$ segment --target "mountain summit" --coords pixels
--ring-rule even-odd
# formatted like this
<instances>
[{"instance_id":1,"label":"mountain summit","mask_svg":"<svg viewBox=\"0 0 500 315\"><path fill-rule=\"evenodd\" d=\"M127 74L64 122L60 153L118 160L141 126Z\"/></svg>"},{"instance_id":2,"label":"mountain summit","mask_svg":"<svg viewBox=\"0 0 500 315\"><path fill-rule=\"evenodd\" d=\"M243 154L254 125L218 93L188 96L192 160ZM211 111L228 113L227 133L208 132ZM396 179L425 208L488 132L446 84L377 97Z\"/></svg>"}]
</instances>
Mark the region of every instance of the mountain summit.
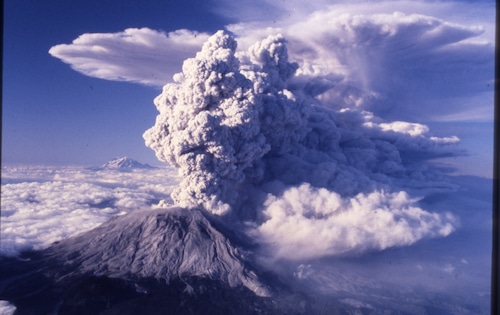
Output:
<instances>
[{"instance_id":1,"label":"mountain summit","mask_svg":"<svg viewBox=\"0 0 500 315\"><path fill-rule=\"evenodd\" d=\"M269 286L270 277L262 273L251 260L251 249L253 245L233 232L217 218L202 210L173 207L143 211L135 211L123 216L118 216L92 230L75 237L61 241L42 251L28 253L22 258L1 258L3 269L0 273L0 298L10 301L17 307L19 314L44 313L71 314L213 314L229 313L234 314L297 314L303 311L290 306L281 296L275 296L277 286Z\"/></svg>"},{"instance_id":2,"label":"mountain summit","mask_svg":"<svg viewBox=\"0 0 500 315\"><path fill-rule=\"evenodd\" d=\"M133 159L126 157L119 157L121 158L116 158L96 168L97 169L119 170L124 171L135 169L154 169L156 168L147 164L143 164Z\"/></svg>"},{"instance_id":3,"label":"mountain summit","mask_svg":"<svg viewBox=\"0 0 500 315\"><path fill-rule=\"evenodd\" d=\"M175 279L186 277L202 277L215 280L221 280L231 287L244 286L259 296L269 296L268 290L258 279L256 274L251 268L245 258L244 251L235 244L236 236L232 238L228 230L223 235L224 226L217 227L217 223L201 211L195 209L189 210L174 207L147 211L136 211L124 216L118 216L93 230L76 237L60 242L47 250L47 256L56 258L56 264L64 264L65 274L89 274L123 279L148 278L160 279L168 283ZM186 289L190 291L190 286L186 282Z\"/></svg>"}]
</instances>

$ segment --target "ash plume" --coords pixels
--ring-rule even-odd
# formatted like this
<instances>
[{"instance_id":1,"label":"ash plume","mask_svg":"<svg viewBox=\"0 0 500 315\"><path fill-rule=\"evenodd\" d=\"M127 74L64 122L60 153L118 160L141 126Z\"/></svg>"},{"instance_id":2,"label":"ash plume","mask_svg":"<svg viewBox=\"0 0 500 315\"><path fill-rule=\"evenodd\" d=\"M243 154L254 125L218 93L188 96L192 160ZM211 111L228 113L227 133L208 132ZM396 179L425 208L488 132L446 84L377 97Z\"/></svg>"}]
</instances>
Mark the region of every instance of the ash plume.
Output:
<instances>
[{"instance_id":1,"label":"ash plume","mask_svg":"<svg viewBox=\"0 0 500 315\"><path fill-rule=\"evenodd\" d=\"M455 137L440 138L433 136L426 125L401 121L385 121L370 112L337 104L323 104L313 91L328 89L320 80L311 79L305 84L294 76L300 65L288 60L287 42L282 35L273 35L253 45L246 51L237 51L237 41L230 35L221 30L208 39L196 56L185 61L181 72L174 76L174 83L166 84L154 102L159 112L155 125L144 133L146 144L154 150L158 158L179 168L181 182L171 195L177 205L187 208L201 207L213 214L251 220L250 234L263 244L285 245L290 249L290 240L276 230L269 234L266 227L277 223L298 231L307 226L323 232L304 236L306 241L330 244L306 254L299 254L294 250L278 253L285 258L311 258L354 251L370 250L411 244L425 237L446 236L454 230L457 221L451 214L441 215L423 210L402 190L409 187L432 187L436 173L425 163L433 159L461 154L455 146L460 140ZM352 217L355 228L349 237L357 240L351 244L333 231L350 228L337 219L339 212ZM374 212L381 210L377 216L357 210L360 204ZM384 235L396 223L399 235ZM304 195L296 202L286 202L298 193Z\"/></svg>"}]
</instances>

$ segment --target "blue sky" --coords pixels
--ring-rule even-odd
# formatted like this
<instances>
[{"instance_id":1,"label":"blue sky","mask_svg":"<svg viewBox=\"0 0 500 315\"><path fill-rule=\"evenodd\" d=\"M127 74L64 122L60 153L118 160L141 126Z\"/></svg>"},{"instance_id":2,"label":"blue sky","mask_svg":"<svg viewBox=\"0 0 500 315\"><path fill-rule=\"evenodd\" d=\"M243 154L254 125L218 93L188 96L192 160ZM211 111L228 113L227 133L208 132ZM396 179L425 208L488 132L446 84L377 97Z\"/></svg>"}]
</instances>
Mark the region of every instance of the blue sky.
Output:
<instances>
[{"instance_id":1,"label":"blue sky","mask_svg":"<svg viewBox=\"0 0 500 315\"><path fill-rule=\"evenodd\" d=\"M50 164L78 164L87 165L100 164L114 157L126 155L151 163L156 160L152 151L144 146L142 134L154 121L156 111L152 101L161 89L139 85L102 80L81 75L48 53L51 46L61 43L67 43L86 32L118 32L130 27L149 27L168 31L183 28L191 28L212 32L224 26L225 19L214 16L201 1L149 1L147 6L139 1L26 1L5 1L3 89L3 143L2 160L9 163Z\"/></svg>"},{"instance_id":2,"label":"blue sky","mask_svg":"<svg viewBox=\"0 0 500 315\"><path fill-rule=\"evenodd\" d=\"M154 124L156 113L153 100L161 91L162 80L168 80L181 69L182 60L193 55L206 37L221 28L234 33L242 49L270 33L279 32L289 39L291 54L302 66L311 65L305 74L331 78L337 75L334 92L325 96L333 106L354 100L349 106L358 106L388 121L406 121L426 124L437 137L458 136L469 155L444 161L458 168L461 173L489 176L491 166L492 142L494 1L469 2L435 1L334 2L325 0L305 4L300 1L242 1L237 3L228 1L133 1L21 1L7 0L4 4L4 29L2 159L5 163L65 165L71 164L88 165L101 164L117 156L128 156L150 164L159 164L152 151L144 145L143 132ZM165 41L164 45L128 46L121 40L126 29L139 29L130 38ZM341 21L332 26L365 24L348 35L325 28L325 21ZM81 35L95 33L102 35L82 37L83 45L60 47L52 56L48 50L57 45L70 44ZM370 30L383 30L390 30L404 35L369 39ZM435 37L421 37L424 23L436 23ZM161 78L155 81L148 81L140 70L156 68ZM112 59L105 54L89 52L88 47L96 46L97 40L101 46L114 53ZM340 38L353 45L333 46L333 41ZM312 59L300 53L309 49L317 55ZM89 65L100 71L92 73L83 67ZM160 62L145 56L157 56L161 51ZM88 57L90 62L82 64L81 57ZM413 13L428 18L416 18ZM182 29L190 31L172 33ZM318 70L317 65L326 65Z\"/></svg>"}]
</instances>

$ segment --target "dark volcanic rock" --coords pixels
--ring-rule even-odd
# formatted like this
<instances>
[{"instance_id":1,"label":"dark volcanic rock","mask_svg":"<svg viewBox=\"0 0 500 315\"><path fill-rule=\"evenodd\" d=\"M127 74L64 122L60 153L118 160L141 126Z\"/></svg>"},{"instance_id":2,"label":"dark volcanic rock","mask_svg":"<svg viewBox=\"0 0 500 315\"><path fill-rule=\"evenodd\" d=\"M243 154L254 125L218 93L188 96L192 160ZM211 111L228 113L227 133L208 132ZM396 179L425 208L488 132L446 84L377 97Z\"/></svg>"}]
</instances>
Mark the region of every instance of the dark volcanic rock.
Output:
<instances>
[{"instance_id":1,"label":"dark volcanic rock","mask_svg":"<svg viewBox=\"0 0 500 315\"><path fill-rule=\"evenodd\" d=\"M127 280L103 276L81 275L77 276L72 275L56 281L39 270L34 274L24 274L22 281L11 281L0 290L0 299L7 300L18 308L15 314L19 315L30 314L90 315L99 314L114 314L118 315L153 314L306 314L303 308L295 308L295 298L292 306L273 298L259 297L245 287L230 287L226 282L199 277L186 277L182 279L174 279L169 284L155 279L145 279ZM304 296L296 295L300 299L304 300Z\"/></svg>"},{"instance_id":2,"label":"dark volcanic rock","mask_svg":"<svg viewBox=\"0 0 500 315\"><path fill-rule=\"evenodd\" d=\"M245 288L241 287L232 288L223 282L199 277L188 277L182 280L178 279L172 280L169 285L165 285L152 279L145 279L135 282L103 277L86 277L69 287L59 308L59 314L187 314L272 314L280 311L274 306L272 300L268 298L260 298Z\"/></svg>"}]
</instances>

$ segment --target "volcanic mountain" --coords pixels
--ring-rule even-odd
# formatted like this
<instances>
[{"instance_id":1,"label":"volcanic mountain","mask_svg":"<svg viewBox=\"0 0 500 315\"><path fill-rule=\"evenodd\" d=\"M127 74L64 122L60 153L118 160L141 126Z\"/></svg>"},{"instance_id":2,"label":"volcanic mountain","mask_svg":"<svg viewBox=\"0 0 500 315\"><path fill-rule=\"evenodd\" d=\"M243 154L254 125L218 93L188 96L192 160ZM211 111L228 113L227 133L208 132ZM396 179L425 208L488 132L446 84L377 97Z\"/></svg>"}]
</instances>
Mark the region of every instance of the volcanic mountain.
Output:
<instances>
[{"instance_id":1,"label":"volcanic mountain","mask_svg":"<svg viewBox=\"0 0 500 315\"><path fill-rule=\"evenodd\" d=\"M263 273L252 263L251 244L231 231L219 220L205 211L193 209L169 208L134 212L117 217L92 230L75 237L56 243L47 249L39 252L24 253L20 258L0 257L3 268L0 274L0 300L8 300L16 306L18 314L140 314L213 314L228 313L251 314L301 313L305 310L292 309L284 303L282 285ZM273 288L267 285L273 281Z\"/></svg>"},{"instance_id":2,"label":"volcanic mountain","mask_svg":"<svg viewBox=\"0 0 500 315\"><path fill-rule=\"evenodd\" d=\"M100 166L88 168L94 170L115 170L122 171L126 172L135 169L156 169L156 167L151 166L147 164L143 164L133 159L126 157L119 157L121 158L116 158L109 161L105 163Z\"/></svg>"}]
</instances>

